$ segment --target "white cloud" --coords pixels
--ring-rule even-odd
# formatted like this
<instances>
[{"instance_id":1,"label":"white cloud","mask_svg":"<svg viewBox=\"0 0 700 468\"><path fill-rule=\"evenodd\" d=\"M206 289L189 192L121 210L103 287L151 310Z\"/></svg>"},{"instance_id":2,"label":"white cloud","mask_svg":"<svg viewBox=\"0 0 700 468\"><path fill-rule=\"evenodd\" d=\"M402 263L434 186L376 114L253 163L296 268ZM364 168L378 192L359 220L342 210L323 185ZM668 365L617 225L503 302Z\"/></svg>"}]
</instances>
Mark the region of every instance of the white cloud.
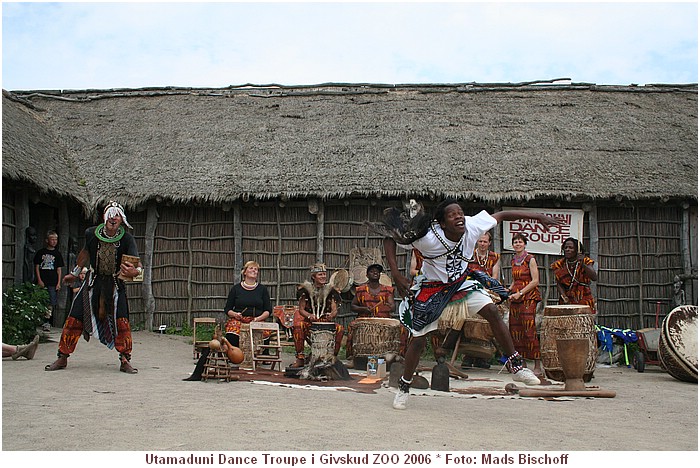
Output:
<instances>
[{"instance_id":1,"label":"white cloud","mask_svg":"<svg viewBox=\"0 0 700 468\"><path fill-rule=\"evenodd\" d=\"M246 83L314 84L327 81L405 83L436 82L508 82L563 77L604 84L697 82L697 5L693 3L452 3L442 4L426 3L220 3L14 4L3 3L3 87L8 89L85 88L161 86L223 86Z\"/></svg>"}]
</instances>

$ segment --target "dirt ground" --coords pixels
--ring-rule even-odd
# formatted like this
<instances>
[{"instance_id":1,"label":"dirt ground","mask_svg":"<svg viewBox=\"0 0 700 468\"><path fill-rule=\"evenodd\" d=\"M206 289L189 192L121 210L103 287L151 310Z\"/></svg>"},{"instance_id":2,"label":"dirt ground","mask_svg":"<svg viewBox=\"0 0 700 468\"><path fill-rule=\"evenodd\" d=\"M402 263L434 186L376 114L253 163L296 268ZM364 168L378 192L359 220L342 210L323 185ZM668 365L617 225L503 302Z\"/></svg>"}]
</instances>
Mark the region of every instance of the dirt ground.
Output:
<instances>
[{"instance_id":1,"label":"dirt ground","mask_svg":"<svg viewBox=\"0 0 700 468\"><path fill-rule=\"evenodd\" d=\"M669 451L693 452L697 460L698 442L698 385L677 381L658 367L649 365L643 374L625 367L598 368L590 385L617 392L616 398L579 398L555 401L532 398L467 398L441 392L411 397L407 411L392 410L393 389L384 386L371 394L306 387L295 388L247 382L183 382L193 369L192 347L188 338L141 331L134 333L133 365L139 369L137 376L118 372L117 353L93 341L87 343L81 340L66 369L48 373L42 369L55 358L60 330L55 328L49 336L53 341L41 344L33 361L2 359L2 439L3 459L11 451L131 451L142 452L321 451L414 451L427 452L464 451ZM504 385L512 380L494 369L469 371L469 378L501 379ZM292 355L285 355L286 363L292 363Z\"/></svg>"}]
</instances>

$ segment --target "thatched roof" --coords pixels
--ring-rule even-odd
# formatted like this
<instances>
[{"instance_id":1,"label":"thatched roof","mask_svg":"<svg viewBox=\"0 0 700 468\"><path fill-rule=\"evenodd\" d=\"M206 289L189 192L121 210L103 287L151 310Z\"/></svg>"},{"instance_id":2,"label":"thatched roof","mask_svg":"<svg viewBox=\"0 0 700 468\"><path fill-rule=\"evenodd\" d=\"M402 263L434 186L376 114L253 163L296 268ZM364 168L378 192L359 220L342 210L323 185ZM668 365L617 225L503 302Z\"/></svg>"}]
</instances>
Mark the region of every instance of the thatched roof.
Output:
<instances>
[{"instance_id":1,"label":"thatched roof","mask_svg":"<svg viewBox=\"0 0 700 468\"><path fill-rule=\"evenodd\" d=\"M3 90L2 123L2 177L9 180L27 184L37 191L45 194L71 198L84 206L89 200L88 193L75 168L73 161L67 154L66 148L58 143L50 128L41 121L41 115L35 112L25 103Z\"/></svg>"},{"instance_id":2,"label":"thatched roof","mask_svg":"<svg viewBox=\"0 0 700 468\"><path fill-rule=\"evenodd\" d=\"M698 161L697 85L627 87L584 85L358 85L331 84L305 87L244 86L221 89L162 88L158 89L19 92L14 93L32 102L48 132L58 135L91 195L93 205L114 197L136 206L154 198L176 202L220 203L249 198L346 197L395 197L456 196L500 203L556 198L580 200L619 199L697 199ZM47 153L39 146L36 157ZM3 109L3 126L8 125Z\"/></svg>"}]
</instances>

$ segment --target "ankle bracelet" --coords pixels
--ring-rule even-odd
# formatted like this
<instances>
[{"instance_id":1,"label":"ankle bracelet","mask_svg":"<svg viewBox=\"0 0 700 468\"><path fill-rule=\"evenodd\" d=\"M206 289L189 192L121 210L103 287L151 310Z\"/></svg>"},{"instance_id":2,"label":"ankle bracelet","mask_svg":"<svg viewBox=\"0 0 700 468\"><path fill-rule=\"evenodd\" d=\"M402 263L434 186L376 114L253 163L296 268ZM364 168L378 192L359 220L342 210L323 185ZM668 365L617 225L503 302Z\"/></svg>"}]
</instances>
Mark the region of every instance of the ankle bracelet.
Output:
<instances>
[{"instance_id":1,"label":"ankle bracelet","mask_svg":"<svg viewBox=\"0 0 700 468\"><path fill-rule=\"evenodd\" d=\"M511 373L515 374L516 373L523 369L523 361L521 356L516 350L512 355L508 357L506 363Z\"/></svg>"},{"instance_id":2,"label":"ankle bracelet","mask_svg":"<svg viewBox=\"0 0 700 468\"><path fill-rule=\"evenodd\" d=\"M405 393L409 393L411 383L412 383L413 379L409 380L411 381L406 381L403 376L401 376L398 381L398 387L401 392Z\"/></svg>"}]
</instances>

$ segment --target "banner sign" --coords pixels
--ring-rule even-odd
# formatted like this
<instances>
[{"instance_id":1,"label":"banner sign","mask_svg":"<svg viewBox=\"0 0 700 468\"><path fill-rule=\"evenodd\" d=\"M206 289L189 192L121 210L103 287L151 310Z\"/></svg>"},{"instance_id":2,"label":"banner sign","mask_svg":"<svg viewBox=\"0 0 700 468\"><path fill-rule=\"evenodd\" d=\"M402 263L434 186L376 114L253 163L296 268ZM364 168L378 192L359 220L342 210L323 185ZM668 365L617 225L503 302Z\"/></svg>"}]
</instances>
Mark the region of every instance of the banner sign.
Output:
<instances>
[{"instance_id":1,"label":"banner sign","mask_svg":"<svg viewBox=\"0 0 700 468\"><path fill-rule=\"evenodd\" d=\"M584 210L568 209L528 208L510 207L503 207L504 212L510 210L544 214L562 220L565 224L546 228L538 221L533 219L525 219L514 221L503 221L503 249L512 251L512 236L516 233L524 233L528 240L526 250L531 253L561 255L561 245L564 239L571 237L583 241Z\"/></svg>"}]
</instances>

